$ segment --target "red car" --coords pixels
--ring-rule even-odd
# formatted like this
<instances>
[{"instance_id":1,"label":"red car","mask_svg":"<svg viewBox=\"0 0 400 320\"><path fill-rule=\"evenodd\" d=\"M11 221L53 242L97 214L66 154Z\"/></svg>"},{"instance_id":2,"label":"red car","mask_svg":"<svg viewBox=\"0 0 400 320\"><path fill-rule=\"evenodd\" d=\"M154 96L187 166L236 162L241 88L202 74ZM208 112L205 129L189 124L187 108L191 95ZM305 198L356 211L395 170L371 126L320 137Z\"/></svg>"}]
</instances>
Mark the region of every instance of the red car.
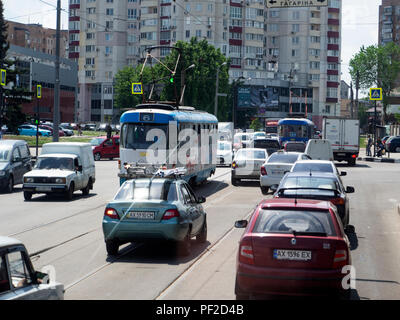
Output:
<instances>
[{"instance_id":1,"label":"red car","mask_svg":"<svg viewBox=\"0 0 400 320\"><path fill-rule=\"evenodd\" d=\"M94 158L97 162L98 161L102 158L108 158L111 160L114 158L118 158L119 156L119 151L120 139L119 135L116 135L111 137L111 139L106 139L108 138L104 136L102 137L97 137L91 140L90 144L91 143L93 151Z\"/></svg>"},{"instance_id":2,"label":"red car","mask_svg":"<svg viewBox=\"0 0 400 320\"><path fill-rule=\"evenodd\" d=\"M350 289L346 290L342 288L342 281L346 274L342 274L342 268L347 265L351 265L350 244L344 230L336 209L330 202L324 201L297 199L268 199L261 202L252 215L249 222L245 220L236 222L235 227L240 228L246 228L239 244L235 290L236 298L240 300L259 297L282 295L293 296L323 295L327 294L348 299L350 295Z\"/></svg>"},{"instance_id":3,"label":"red car","mask_svg":"<svg viewBox=\"0 0 400 320\"><path fill-rule=\"evenodd\" d=\"M39 128L42 129L51 131L52 136L53 134L53 127L46 125L39 125ZM59 137L61 137L65 136L65 133L61 130L59 130Z\"/></svg>"}]
</instances>

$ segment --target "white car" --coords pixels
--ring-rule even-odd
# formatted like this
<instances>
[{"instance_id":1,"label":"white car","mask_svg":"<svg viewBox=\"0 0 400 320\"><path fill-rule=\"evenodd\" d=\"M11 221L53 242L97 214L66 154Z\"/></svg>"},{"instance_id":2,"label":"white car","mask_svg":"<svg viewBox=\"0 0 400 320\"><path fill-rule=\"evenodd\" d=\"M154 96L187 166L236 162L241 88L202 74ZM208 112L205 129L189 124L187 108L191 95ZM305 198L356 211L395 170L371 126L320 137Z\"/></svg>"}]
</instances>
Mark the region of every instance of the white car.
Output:
<instances>
[{"instance_id":1,"label":"white car","mask_svg":"<svg viewBox=\"0 0 400 320\"><path fill-rule=\"evenodd\" d=\"M0 300L64 300L64 287L61 283L56 283L51 272L48 274L35 271L32 264L25 246L19 241L15 239L6 237L0 237ZM47 270L51 271L51 267Z\"/></svg>"},{"instance_id":2,"label":"white car","mask_svg":"<svg viewBox=\"0 0 400 320\"><path fill-rule=\"evenodd\" d=\"M304 153L290 152L279 151L272 154L261 167L260 184L261 192L265 195L267 194L271 186L278 185L285 174L291 171L292 167L296 161L303 160L310 160L311 158Z\"/></svg>"},{"instance_id":3,"label":"white car","mask_svg":"<svg viewBox=\"0 0 400 320\"><path fill-rule=\"evenodd\" d=\"M297 161L293 166L291 170L291 172L326 172L335 173L339 176L345 176L348 174L347 173L343 171L339 172L337 168L333 162L332 161L320 160L305 160L307 161L301 160L303 161Z\"/></svg>"},{"instance_id":4,"label":"white car","mask_svg":"<svg viewBox=\"0 0 400 320\"><path fill-rule=\"evenodd\" d=\"M248 147L251 142L251 136L253 136L249 133L236 133L234 137L233 146L234 152L244 147Z\"/></svg>"},{"instance_id":5,"label":"white car","mask_svg":"<svg viewBox=\"0 0 400 320\"><path fill-rule=\"evenodd\" d=\"M217 144L217 164L222 165L226 165L231 166L233 158L232 146L231 142L227 141L218 141Z\"/></svg>"},{"instance_id":6,"label":"white car","mask_svg":"<svg viewBox=\"0 0 400 320\"><path fill-rule=\"evenodd\" d=\"M236 154L232 163L232 167L231 174L232 172L231 181L232 185L236 186L241 179L259 179L261 165L263 164L268 156L266 149L248 148L244 148L239 150Z\"/></svg>"}]
</instances>

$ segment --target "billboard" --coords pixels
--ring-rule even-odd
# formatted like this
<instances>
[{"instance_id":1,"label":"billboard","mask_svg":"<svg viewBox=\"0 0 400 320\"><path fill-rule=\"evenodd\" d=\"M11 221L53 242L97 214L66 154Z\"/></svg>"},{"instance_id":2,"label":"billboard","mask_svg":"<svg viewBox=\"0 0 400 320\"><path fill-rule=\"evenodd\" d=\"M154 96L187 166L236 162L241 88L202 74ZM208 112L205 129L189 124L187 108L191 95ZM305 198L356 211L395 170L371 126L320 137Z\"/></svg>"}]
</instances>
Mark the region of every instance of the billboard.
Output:
<instances>
[{"instance_id":1,"label":"billboard","mask_svg":"<svg viewBox=\"0 0 400 320\"><path fill-rule=\"evenodd\" d=\"M257 109L263 113L267 111L279 111L279 88L274 87L254 86L249 86L247 87L239 87L237 93L238 97L237 102L238 100L237 107L238 109L253 108Z\"/></svg>"}]
</instances>

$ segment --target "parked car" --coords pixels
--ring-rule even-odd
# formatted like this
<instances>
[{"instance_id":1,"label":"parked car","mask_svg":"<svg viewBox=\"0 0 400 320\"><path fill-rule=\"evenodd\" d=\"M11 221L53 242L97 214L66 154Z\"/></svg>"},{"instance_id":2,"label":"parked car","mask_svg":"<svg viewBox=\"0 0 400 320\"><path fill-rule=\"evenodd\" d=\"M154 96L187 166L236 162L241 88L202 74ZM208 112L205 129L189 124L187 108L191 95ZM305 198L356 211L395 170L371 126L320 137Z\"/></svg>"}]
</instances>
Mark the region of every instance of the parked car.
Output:
<instances>
[{"instance_id":1,"label":"parked car","mask_svg":"<svg viewBox=\"0 0 400 320\"><path fill-rule=\"evenodd\" d=\"M70 123L62 123L58 126L60 127L71 130L73 130L73 128Z\"/></svg>"},{"instance_id":2,"label":"parked car","mask_svg":"<svg viewBox=\"0 0 400 320\"><path fill-rule=\"evenodd\" d=\"M174 241L177 245L177 250L180 255L189 255L191 251L191 238L196 237L196 242L203 243L207 241L207 224L206 213L201 204L205 202L205 198L196 196L187 182L181 179L155 177L151 178L140 178L126 181L120 188L112 201L106 205L102 224L107 253L111 255L116 255L121 244L134 241Z\"/></svg>"},{"instance_id":3,"label":"parked car","mask_svg":"<svg viewBox=\"0 0 400 320\"><path fill-rule=\"evenodd\" d=\"M106 130L107 123L102 123L97 127L96 131L101 131L105 132Z\"/></svg>"},{"instance_id":4,"label":"parked car","mask_svg":"<svg viewBox=\"0 0 400 320\"><path fill-rule=\"evenodd\" d=\"M114 158L118 158L119 156L120 142L120 137L117 135L111 137L111 139L107 139L105 136L93 138L90 143L92 146L94 158L95 161L98 161L103 158L108 158L111 160Z\"/></svg>"},{"instance_id":5,"label":"parked car","mask_svg":"<svg viewBox=\"0 0 400 320\"><path fill-rule=\"evenodd\" d=\"M31 154L28 145L26 141L22 140L0 140L0 190L4 190L10 193L12 192L15 185L23 183L23 175L28 172L32 170Z\"/></svg>"},{"instance_id":6,"label":"parked car","mask_svg":"<svg viewBox=\"0 0 400 320\"><path fill-rule=\"evenodd\" d=\"M289 141L285 143L284 147L284 151L289 152L299 152L304 153L305 151L306 145L304 142L298 141Z\"/></svg>"},{"instance_id":7,"label":"parked car","mask_svg":"<svg viewBox=\"0 0 400 320\"><path fill-rule=\"evenodd\" d=\"M387 152L400 152L400 136L393 136L388 139L387 139L385 144L385 148Z\"/></svg>"},{"instance_id":8,"label":"parked car","mask_svg":"<svg viewBox=\"0 0 400 320\"><path fill-rule=\"evenodd\" d=\"M91 123L89 124L85 124L84 130L89 131L96 131L96 124Z\"/></svg>"},{"instance_id":9,"label":"parked car","mask_svg":"<svg viewBox=\"0 0 400 320\"><path fill-rule=\"evenodd\" d=\"M236 154L232 163L231 176L231 181L232 185L237 186L241 179L259 179L261 166L265 161L268 156L266 149L246 148L238 150Z\"/></svg>"},{"instance_id":10,"label":"parked car","mask_svg":"<svg viewBox=\"0 0 400 320\"><path fill-rule=\"evenodd\" d=\"M36 135L38 131L38 135L41 136L47 137L51 136L51 131L42 129L37 130L36 126L35 125L25 124L24 125L20 125L18 128L18 134L21 135L32 136L36 136Z\"/></svg>"},{"instance_id":11,"label":"parked car","mask_svg":"<svg viewBox=\"0 0 400 320\"><path fill-rule=\"evenodd\" d=\"M68 136L72 136L74 135L74 131L71 129L65 128L67 127L60 126L60 129L63 131L64 135L70 137Z\"/></svg>"},{"instance_id":12,"label":"parked car","mask_svg":"<svg viewBox=\"0 0 400 320\"><path fill-rule=\"evenodd\" d=\"M64 287L62 284L55 282L55 279L50 279L51 275L36 271L33 266L28 253L24 245L19 241L15 239L6 237L0 237L0 300L64 300Z\"/></svg>"},{"instance_id":13,"label":"parked car","mask_svg":"<svg viewBox=\"0 0 400 320\"><path fill-rule=\"evenodd\" d=\"M335 173L339 176L345 176L348 174L347 173L343 171L339 172L337 168L333 162L332 161L320 160L308 160L306 161L296 161L292 168L290 172L305 172L309 173L316 172L324 172Z\"/></svg>"},{"instance_id":14,"label":"parked car","mask_svg":"<svg viewBox=\"0 0 400 320\"><path fill-rule=\"evenodd\" d=\"M350 208L349 199L347 194L354 193L354 187L344 187L340 178L336 173L316 172L292 172L286 174L283 178L274 195L277 198L308 199L330 201L337 207L339 215L345 228L349 225L350 213Z\"/></svg>"},{"instance_id":15,"label":"parked car","mask_svg":"<svg viewBox=\"0 0 400 320\"><path fill-rule=\"evenodd\" d=\"M39 125L39 128L42 129L51 131L51 135L53 135L54 129L53 131L53 127L46 125ZM59 130L59 137L65 136L65 134L63 130Z\"/></svg>"},{"instance_id":16,"label":"parked car","mask_svg":"<svg viewBox=\"0 0 400 320\"><path fill-rule=\"evenodd\" d=\"M305 151L305 153L309 156L314 160L324 160L333 161L334 157L332 148L331 143L329 140L325 139L310 139L307 144Z\"/></svg>"},{"instance_id":17,"label":"parked car","mask_svg":"<svg viewBox=\"0 0 400 320\"><path fill-rule=\"evenodd\" d=\"M279 185L282 178L286 173L290 171L293 165L296 161L303 160L310 160L311 158L304 153L290 152L279 151L270 155L263 164L260 169L260 186L261 192L265 195L267 195L270 187L275 185Z\"/></svg>"},{"instance_id":18,"label":"parked car","mask_svg":"<svg viewBox=\"0 0 400 320\"><path fill-rule=\"evenodd\" d=\"M231 142L227 141L218 141L217 144L217 164L222 165L226 165L231 166L233 158L232 146Z\"/></svg>"},{"instance_id":19,"label":"parked car","mask_svg":"<svg viewBox=\"0 0 400 320\"><path fill-rule=\"evenodd\" d=\"M265 149L267 152L268 156L281 149L280 145L278 140L271 138L256 137L253 141L253 146L254 148L258 148Z\"/></svg>"},{"instance_id":20,"label":"parked car","mask_svg":"<svg viewBox=\"0 0 400 320\"><path fill-rule=\"evenodd\" d=\"M385 145L386 141L392 136L387 135L389 136L384 136L381 140L384 145Z\"/></svg>"},{"instance_id":21,"label":"parked car","mask_svg":"<svg viewBox=\"0 0 400 320\"><path fill-rule=\"evenodd\" d=\"M351 291L343 288L342 283L343 276L342 268L347 265L351 265L350 243L345 233L336 209L334 205L327 201L282 199L267 199L260 203L253 213L249 221L244 220L235 222L235 228L246 228L239 243L236 268L235 294L237 300L242 300L270 295L319 295L327 295L349 300Z\"/></svg>"},{"instance_id":22,"label":"parked car","mask_svg":"<svg viewBox=\"0 0 400 320\"><path fill-rule=\"evenodd\" d=\"M33 194L42 193L49 194L60 193L65 195L68 200L72 200L74 191L81 190L85 196L92 190L96 179L95 174L95 167L91 145L87 143L48 143L43 145L41 154L38 158L34 168L31 172L25 174L23 178L23 183L24 199L27 201L31 200Z\"/></svg>"}]
</instances>

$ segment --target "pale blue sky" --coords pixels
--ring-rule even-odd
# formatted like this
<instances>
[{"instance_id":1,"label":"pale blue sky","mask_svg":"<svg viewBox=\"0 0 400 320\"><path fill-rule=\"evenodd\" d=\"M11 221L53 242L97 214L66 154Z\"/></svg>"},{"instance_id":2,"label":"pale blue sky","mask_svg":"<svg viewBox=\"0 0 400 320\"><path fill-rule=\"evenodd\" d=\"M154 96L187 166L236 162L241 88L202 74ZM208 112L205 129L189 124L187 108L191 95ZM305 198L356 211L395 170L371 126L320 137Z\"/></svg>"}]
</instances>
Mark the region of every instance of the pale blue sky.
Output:
<instances>
[{"instance_id":1,"label":"pale blue sky","mask_svg":"<svg viewBox=\"0 0 400 320\"><path fill-rule=\"evenodd\" d=\"M349 83L351 80L348 71L348 65L351 58L359 49L363 45L367 46L378 43L378 22L379 6L382 0L343 0L342 17L342 79ZM56 9L46 3L56 6L57 0L3 0L5 11L4 18L24 23L38 23L50 28L55 28L56 24ZM68 16L66 12L62 12L62 27L66 29L68 26ZM68 0L61 0L62 6L65 10L68 10Z\"/></svg>"}]
</instances>

